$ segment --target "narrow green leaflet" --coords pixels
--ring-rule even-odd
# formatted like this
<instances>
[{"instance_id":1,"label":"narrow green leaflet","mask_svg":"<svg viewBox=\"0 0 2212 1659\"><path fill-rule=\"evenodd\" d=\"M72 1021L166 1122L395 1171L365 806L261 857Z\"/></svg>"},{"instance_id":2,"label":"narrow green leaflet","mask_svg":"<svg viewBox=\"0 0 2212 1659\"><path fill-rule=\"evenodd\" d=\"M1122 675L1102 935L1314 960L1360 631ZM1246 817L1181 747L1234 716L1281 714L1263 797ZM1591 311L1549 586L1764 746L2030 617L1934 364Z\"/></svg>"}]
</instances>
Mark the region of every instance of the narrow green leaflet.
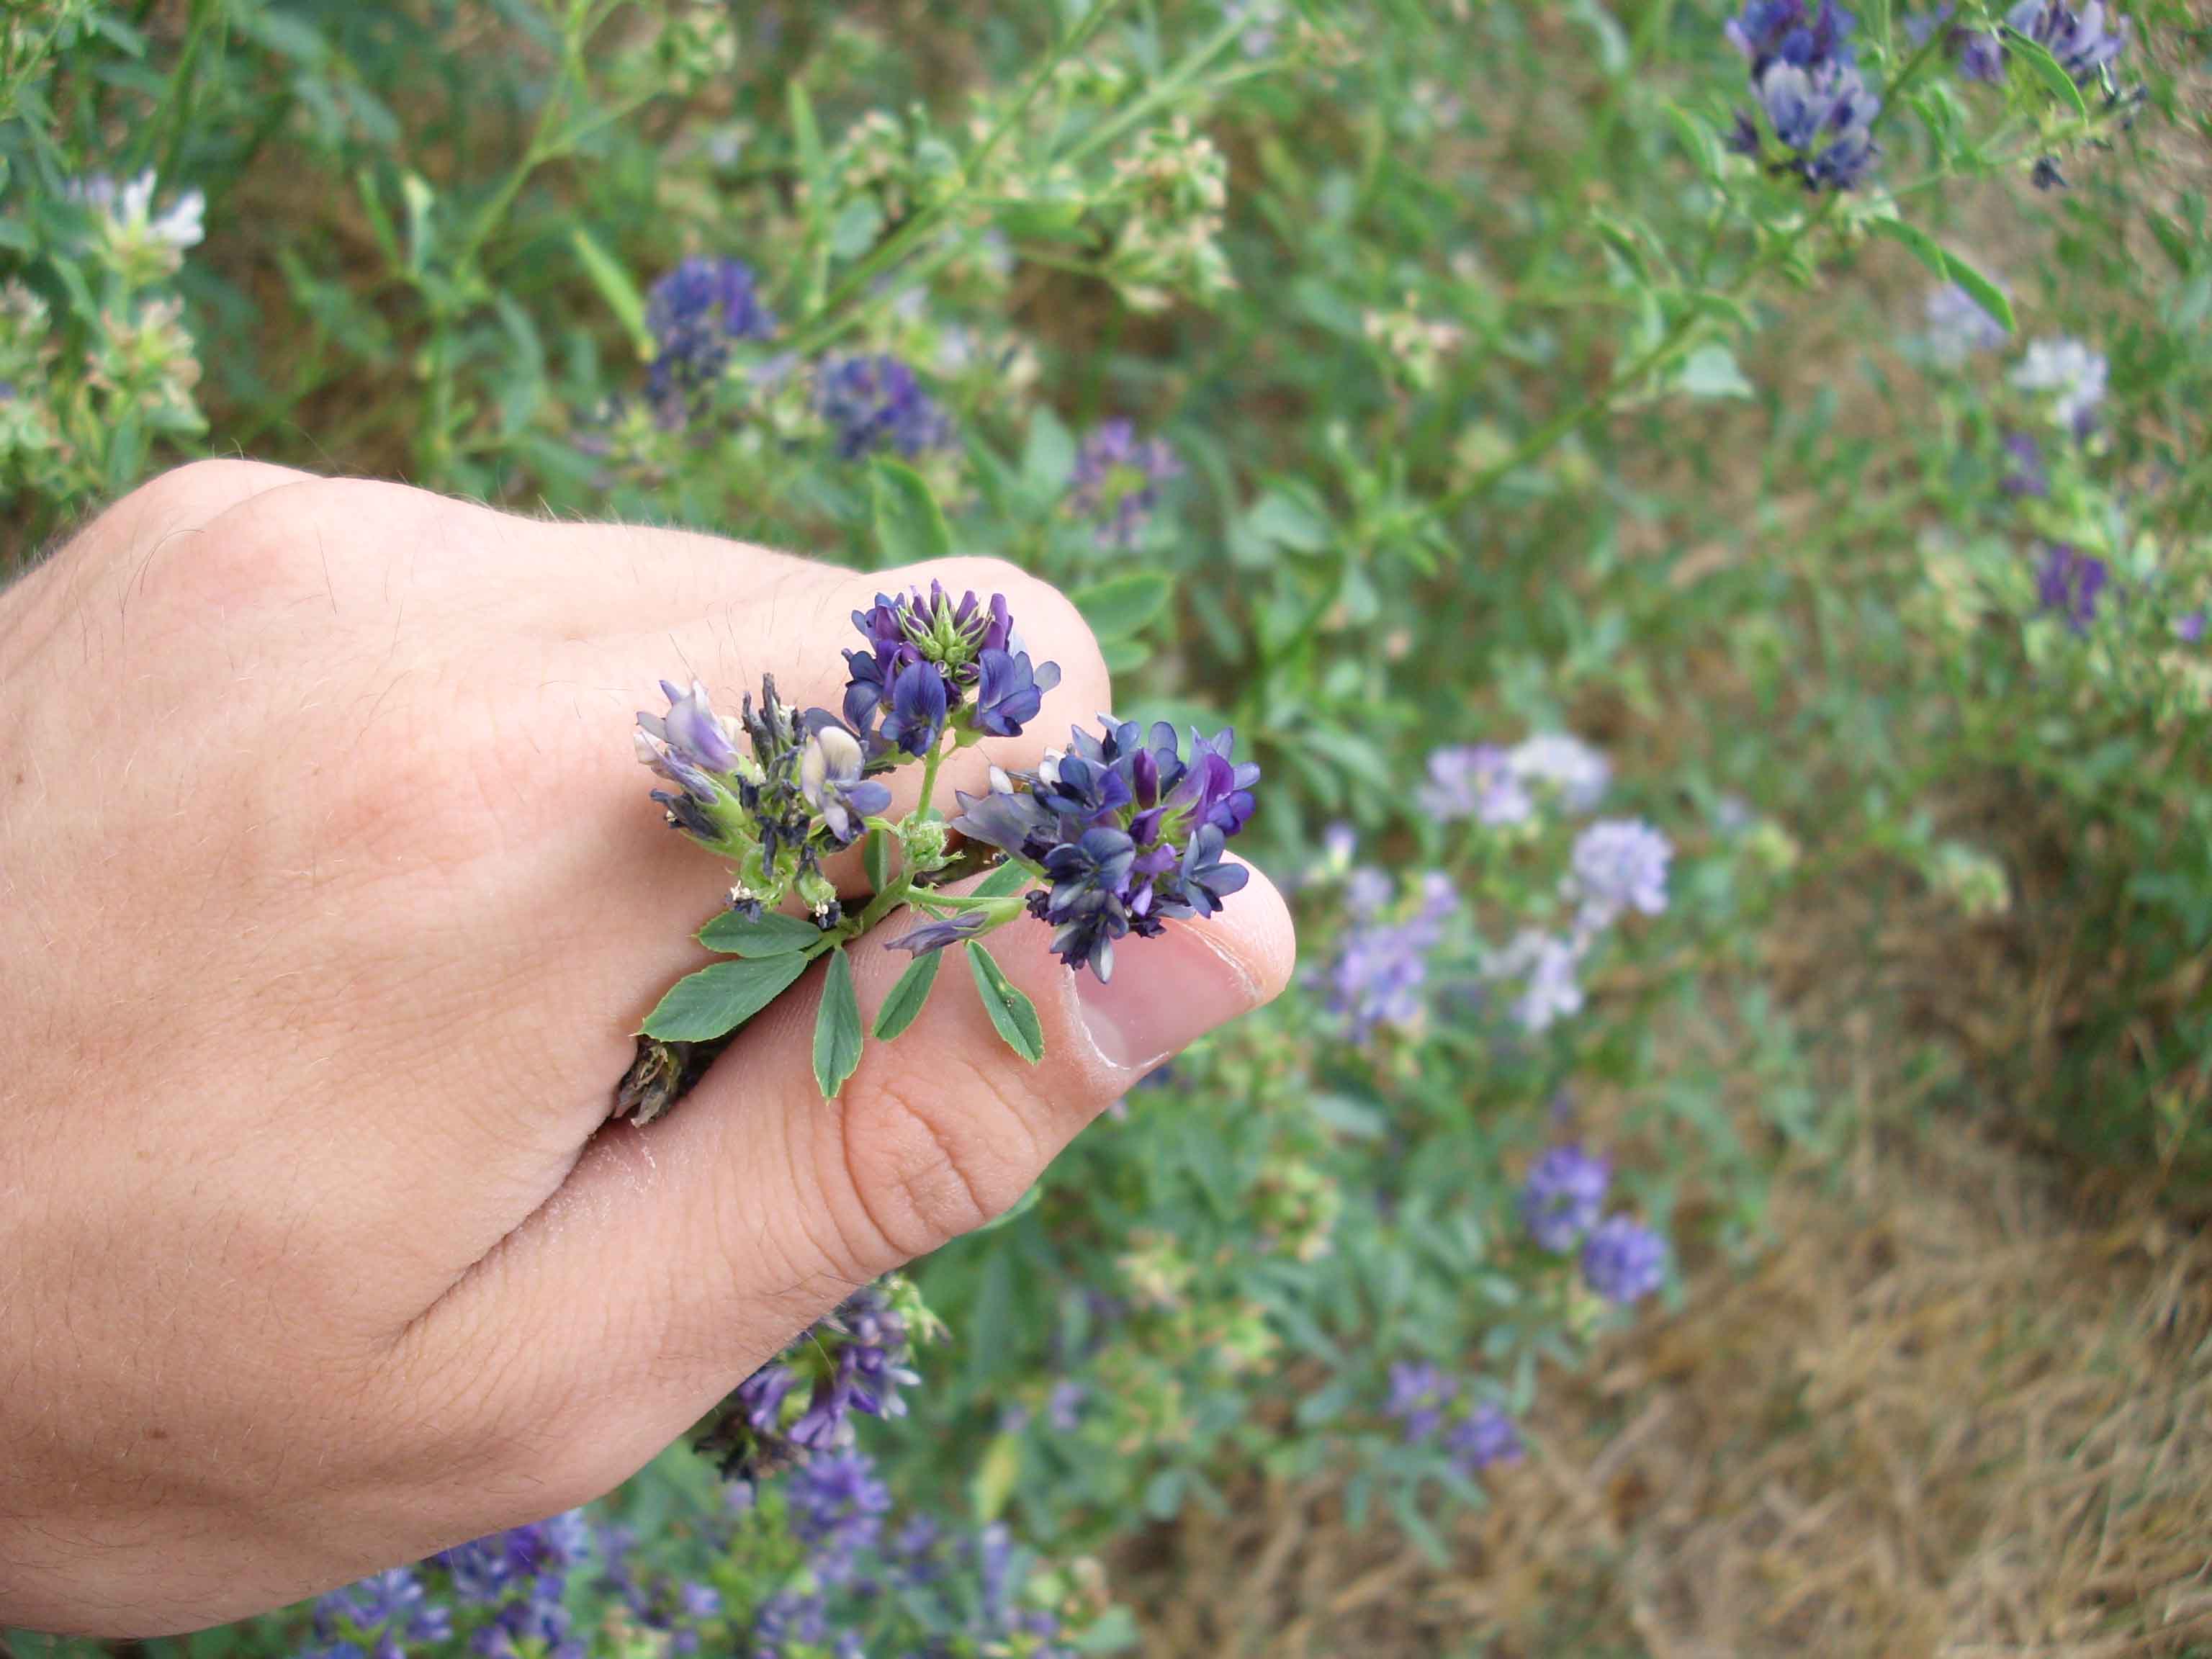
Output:
<instances>
[{"instance_id":1,"label":"narrow green leaflet","mask_svg":"<svg viewBox=\"0 0 2212 1659\"><path fill-rule=\"evenodd\" d=\"M777 957L809 949L823 939L822 932L810 921L772 912L750 921L732 911L726 911L708 921L697 935L700 943L718 952L750 958Z\"/></svg>"},{"instance_id":2,"label":"narrow green leaflet","mask_svg":"<svg viewBox=\"0 0 2212 1659\"><path fill-rule=\"evenodd\" d=\"M685 977L671 988L645 1020L644 1035L664 1041L706 1042L734 1030L770 1002L799 976L810 960L805 953L794 951L759 959L719 962Z\"/></svg>"},{"instance_id":3,"label":"narrow green leaflet","mask_svg":"<svg viewBox=\"0 0 2212 1659\"><path fill-rule=\"evenodd\" d=\"M984 1007L999 1035L1016 1054L1034 1065L1043 1058L1044 1044L1041 1022L1032 1002L1007 980L999 964L982 945L970 940L965 947Z\"/></svg>"},{"instance_id":4,"label":"narrow green leaflet","mask_svg":"<svg viewBox=\"0 0 2212 1659\"><path fill-rule=\"evenodd\" d=\"M813 1038L812 1058L816 1079L824 1098L834 1098L860 1062L863 1043L863 1029L848 954L842 946L831 951Z\"/></svg>"},{"instance_id":5,"label":"narrow green leaflet","mask_svg":"<svg viewBox=\"0 0 2212 1659\"><path fill-rule=\"evenodd\" d=\"M1901 219L1875 220L1870 227L1875 232L1907 248L1934 276L1954 283L1969 295L1981 309L2009 332L2017 327L2008 299L1992 281L1960 256L1950 252L1916 225Z\"/></svg>"},{"instance_id":6,"label":"narrow green leaflet","mask_svg":"<svg viewBox=\"0 0 2212 1659\"><path fill-rule=\"evenodd\" d=\"M634 343L641 360L651 357L654 344L646 322L647 303L625 269L581 225L574 225L569 231L570 245L587 277Z\"/></svg>"},{"instance_id":7,"label":"narrow green leaflet","mask_svg":"<svg viewBox=\"0 0 2212 1659\"><path fill-rule=\"evenodd\" d=\"M927 483L913 469L897 462L879 459L871 470L870 485L875 531L880 556L885 564L904 564L945 557L953 550L951 531Z\"/></svg>"},{"instance_id":8,"label":"narrow green leaflet","mask_svg":"<svg viewBox=\"0 0 2212 1659\"><path fill-rule=\"evenodd\" d=\"M2006 48L2020 56L2032 71L2076 117L2086 118L2090 112L2075 81L2048 49L2031 37L2007 26L2002 32Z\"/></svg>"},{"instance_id":9,"label":"narrow green leaflet","mask_svg":"<svg viewBox=\"0 0 2212 1659\"><path fill-rule=\"evenodd\" d=\"M1012 896L1023 891L1033 878L1029 870L1008 859L993 869L972 890L971 896L988 898Z\"/></svg>"},{"instance_id":10,"label":"narrow green leaflet","mask_svg":"<svg viewBox=\"0 0 2212 1659\"><path fill-rule=\"evenodd\" d=\"M892 1041L910 1026L924 1007L942 961L943 951L928 951L917 954L880 1006L874 1023L873 1034L878 1041Z\"/></svg>"}]
</instances>

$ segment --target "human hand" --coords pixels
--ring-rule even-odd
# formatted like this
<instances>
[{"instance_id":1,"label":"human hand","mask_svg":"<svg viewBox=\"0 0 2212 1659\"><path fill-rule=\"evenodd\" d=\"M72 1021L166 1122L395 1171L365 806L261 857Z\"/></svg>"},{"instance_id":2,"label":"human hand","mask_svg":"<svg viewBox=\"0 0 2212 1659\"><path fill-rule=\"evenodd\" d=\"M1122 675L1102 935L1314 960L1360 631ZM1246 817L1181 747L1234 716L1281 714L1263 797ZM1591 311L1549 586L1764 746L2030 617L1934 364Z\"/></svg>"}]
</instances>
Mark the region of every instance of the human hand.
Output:
<instances>
[{"instance_id":1,"label":"human hand","mask_svg":"<svg viewBox=\"0 0 2212 1659\"><path fill-rule=\"evenodd\" d=\"M882 586L920 580L1006 592L1033 650L1066 676L1024 735L951 756L939 787L981 788L988 763L1018 768L1111 701L1096 643L1063 598L1010 567L969 559L867 577L694 534L524 521L407 489L223 461L181 469L130 495L0 601L0 1625L143 1636L221 1622L590 1498L622 1481L849 1290L1001 1212L1073 1133L1160 1058L1280 990L1293 951L1282 901L1257 877L1223 915L1142 943L1110 987L1058 966L1042 927L1009 929L994 948L1045 1023L1048 1058L1032 1068L1006 1050L974 995L939 994L896 1046L873 1045L837 1100L820 1099L809 1060L816 971L746 1028L678 1112L643 1129L605 1121L640 1018L669 982L706 958L690 940L726 878L646 803L627 728L672 668L732 693L773 671L794 702L834 704L848 614ZM866 947L854 952L864 1010L879 1000L907 958Z\"/></svg>"}]
</instances>

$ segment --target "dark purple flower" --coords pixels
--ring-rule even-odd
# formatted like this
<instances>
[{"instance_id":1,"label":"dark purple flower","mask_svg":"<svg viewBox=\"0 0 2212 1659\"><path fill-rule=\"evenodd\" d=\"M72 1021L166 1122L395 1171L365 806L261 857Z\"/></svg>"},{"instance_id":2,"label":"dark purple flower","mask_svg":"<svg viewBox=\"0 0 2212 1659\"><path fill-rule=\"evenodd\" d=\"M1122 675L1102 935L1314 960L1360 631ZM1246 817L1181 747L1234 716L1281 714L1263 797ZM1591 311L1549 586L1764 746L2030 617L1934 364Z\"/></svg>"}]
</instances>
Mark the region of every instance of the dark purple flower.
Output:
<instances>
[{"instance_id":1,"label":"dark purple flower","mask_svg":"<svg viewBox=\"0 0 2212 1659\"><path fill-rule=\"evenodd\" d=\"M912 368L888 354L836 360L821 369L817 390L818 406L833 429L837 453L845 460L888 450L908 458L950 442L951 425L933 399L922 390Z\"/></svg>"},{"instance_id":2,"label":"dark purple flower","mask_svg":"<svg viewBox=\"0 0 2212 1659\"><path fill-rule=\"evenodd\" d=\"M1097 540L1104 548L1134 548L1158 501L1160 483L1180 474L1181 469L1168 445L1158 438L1139 441L1130 421L1115 418L1103 422L1087 434L1080 444L1072 475L1072 503L1077 514L1097 521Z\"/></svg>"},{"instance_id":3,"label":"dark purple flower","mask_svg":"<svg viewBox=\"0 0 2212 1659\"><path fill-rule=\"evenodd\" d=\"M1049 663L1034 668L1026 654L999 650L985 650L977 659L978 675L971 720L975 729L994 736L1013 737L1040 713L1043 694L1058 684L1060 674L1057 664Z\"/></svg>"},{"instance_id":4,"label":"dark purple flower","mask_svg":"<svg viewBox=\"0 0 2212 1659\"><path fill-rule=\"evenodd\" d=\"M1495 1405L1486 1402L1475 1406L1468 1415L1456 1420L1444 1432L1443 1445L1462 1473L1471 1476L1496 1465L1519 1461L1525 1453L1522 1437L1513 1419Z\"/></svg>"},{"instance_id":5,"label":"dark purple flower","mask_svg":"<svg viewBox=\"0 0 2212 1659\"><path fill-rule=\"evenodd\" d=\"M1569 1145L1550 1148L1535 1161L1523 1182L1520 1202L1522 1218L1533 1239L1544 1249L1558 1254L1568 1253L1597 1222L1609 1182L1609 1167L1606 1160L1585 1153L1579 1146Z\"/></svg>"},{"instance_id":6,"label":"dark purple flower","mask_svg":"<svg viewBox=\"0 0 2212 1659\"><path fill-rule=\"evenodd\" d=\"M2006 58L1999 37L1984 30L1954 30L1952 44L1957 53L1960 73L1967 79L1990 84L2002 83L2006 74Z\"/></svg>"},{"instance_id":7,"label":"dark purple flower","mask_svg":"<svg viewBox=\"0 0 2212 1659\"><path fill-rule=\"evenodd\" d=\"M1840 60L1823 61L1809 71L1779 58L1760 71L1753 85L1759 103L1778 143L1792 155L1779 167L1799 177L1808 190L1850 190L1863 181L1875 158L1871 125L1881 106L1854 69Z\"/></svg>"},{"instance_id":8,"label":"dark purple flower","mask_svg":"<svg viewBox=\"0 0 2212 1659\"><path fill-rule=\"evenodd\" d=\"M2105 0L2090 0L2079 7L2061 3L2059 0L2019 0L2007 13L2006 26L2045 46L2075 81L2085 83L2100 76L2125 47L2129 26L2126 19L2119 19L2116 27L2107 27Z\"/></svg>"},{"instance_id":9,"label":"dark purple flower","mask_svg":"<svg viewBox=\"0 0 2212 1659\"><path fill-rule=\"evenodd\" d=\"M873 607L853 613L853 622L867 642L867 649L846 653L849 678L842 702L846 721L876 749L896 748L922 757L934 748L948 722L992 736L1014 736L1040 711L1043 695L1060 683L1056 664L1033 665L1015 634L1005 597L994 593L983 602L971 591L957 600L934 580L927 594L918 589L899 598L878 593Z\"/></svg>"},{"instance_id":10,"label":"dark purple flower","mask_svg":"<svg viewBox=\"0 0 2212 1659\"><path fill-rule=\"evenodd\" d=\"M726 258L686 258L648 290L646 324L656 349L649 371L649 397L665 422L680 422L703 390L720 377L731 358L732 341L765 340L775 333L775 318L760 301L754 271L741 261Z\"/></svg>"},{"instance_id":11,"label":"dark purple flower","mask_svg":"<svg viewBox=\"0 0 2212 1659\"><path fill-rule=\"evenodd\" d=\"M896 939L888 941L886 948L905 950L917 955L939 951L975 938L982 930L988 918L983 911L963 911L948 919L930 921Z\"/></svg>"},{"instance_id":12,"label":"dark purple flower","mask_svg":"<svg viewBox=\"0 0 2212 1659\"><path fill-rule=\"evenodd\" d=\"M2175 625L2175 635L2185 643L2194 645L2203 642L2207 632L2207 612L2202 608L2180 619Z\"/></svg>"},{"instance_id":13,"label":"dark purple flower","mask_svg":"<svg viewBox=\"0 0 2212 1659\"><path fill-rule=\"evenodd\" d=\"M2075 632L2084 631L2095 615L2100 594L2107 582L2110 569L2104 560L2082 554L2069 544L2057 543L2048 544L2038 577L2039 604L2043 611L2061 612Z\"/></svg>"},{"instance_id":14,"label":"dark purple flower","mask_svg":"<svg viewBox=\"0 0 2212 1659\"><path fill-rule=\"evenodd\" d=\"M1173 726L1108 721L1097 737L1076 729L1066 752L1048 752L1035 773L994 774L992 790L982 797L961 794L953 827L970 840L990 844L1043 873L1049 885L1027 896L1030 913L1054 926L1054 948L1068 966L1088 965L1102 981L1111 975L1115 942L1130 933L1152 937L1171 919L1209 915L1246 880L1242 868L1224 862L1220 844L1240 830L1252 813L1258 767L1234 762L1232 732L1206 739L1194 732L1188 761L1182 757Z\"/></svg>"},{"instance_id":15,"label":"dark purple flower","mask_svg":"<svg viewBox=\"0 0 2212 1659\"><path fill-rule=\"evenodd\" d=\"M1723 27L1726 38L1748 61L1754 81L1771 64L1780 61L1805 70L1832 63L1849 64L1852 58L1848 40L1855 22L1854 15L1829 0L1808 4L1808 0L1747 0L1741 14Z\"/></svg>"},{"instance_id":16,"label":"dark purple flower","mask_svg":"<svg viewBox=\"0 0 2212 1659\"><path fill-rule=\"evenodd\" d=\"M1584 1281L1596 1294L1617 1304L1628 1305L1656 1291L1663 1280L1668 1255L1665 1240L1626 1215L1615 1215L1601 1223L1589 1235L1582 1252L1581 1268Z\"/></svg>"},{"instance_id":17,"label":"dark purple flower","mask_svg":"<svg viewBox=\"0 0 2212 1659\"><path fill-rule=\"evenodd\" d=\"M918 757L934 750L941 738L948 716L946 683L942 672L935 663L916 661L902 669L890 685L888 706L878 730L884 743Z\"/></svg>"}]
</instances>

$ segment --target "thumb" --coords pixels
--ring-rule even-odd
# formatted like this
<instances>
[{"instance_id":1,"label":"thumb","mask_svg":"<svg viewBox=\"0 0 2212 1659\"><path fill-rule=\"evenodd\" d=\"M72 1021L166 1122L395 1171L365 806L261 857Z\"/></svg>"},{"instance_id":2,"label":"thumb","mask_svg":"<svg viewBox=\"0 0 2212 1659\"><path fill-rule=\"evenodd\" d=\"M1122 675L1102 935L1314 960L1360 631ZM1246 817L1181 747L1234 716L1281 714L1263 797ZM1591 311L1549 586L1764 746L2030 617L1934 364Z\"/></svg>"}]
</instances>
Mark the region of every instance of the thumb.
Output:
<instances>
[{"instance_id":1,"label":"thumb","mask_svg":"<svg viewBox=\"0 0 2212 1659\"><path fill-rule=\"evenodd\" d=\"M872 1042L836 1100L821 1098L811 1068L812 1033L825 969L820 964L746 1027L674 1114L644 1128L615 1123L601 1132L559 1194L434 1310L430 1322L527 1359L500 1369L514 1410L574 1468L538 1473L577 1502L620 1483L852 1289L995 1218L1018 1200L1072 1137L1155 1066L1205 1033L1274 998L1290 978L1295 945L1287 906L1257 872L1214 919L1173 923L1158 938L1125 941L1110 985L1060 965L1045 927L1023 918L988 937L991 954L1035 1005L1045 1035L1045 1058L1032 1066L1000 1039L962 950L946 951L923 1013L894 1043ZM898 915L848 948L866 1022L909 960L884 945L908 925ZM574 1411L589 1413L571 1434L553 1425Z\"/></svg>"}]
</instances>

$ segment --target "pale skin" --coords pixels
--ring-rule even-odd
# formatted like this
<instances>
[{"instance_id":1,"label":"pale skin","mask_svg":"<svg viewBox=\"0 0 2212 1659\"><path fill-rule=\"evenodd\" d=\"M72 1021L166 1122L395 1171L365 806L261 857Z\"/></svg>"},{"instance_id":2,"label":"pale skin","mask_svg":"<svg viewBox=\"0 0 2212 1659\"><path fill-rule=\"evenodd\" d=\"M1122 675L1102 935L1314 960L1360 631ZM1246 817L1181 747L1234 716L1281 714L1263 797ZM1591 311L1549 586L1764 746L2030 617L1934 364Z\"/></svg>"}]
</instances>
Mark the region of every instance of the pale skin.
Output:
<instances>
[{"instance_id":1,"label":"pale skin","mask_svg":"<svg viewBox=\"0 0 2212 1659\"><path fill-rule=\"evenodd\" d=\"M703 679L726 708L767 669L793 702L836 707L853 607L911 582L1006 592L1030 651L1066 676L1024 735L948 757L939 791L979 787L988 763L1021 768L1112 702L1096 643L1064 598L1007 565L964 559L866 577L702 535L530 521L395 486L217 461L177 471L129 495L0 599L0 1624L116 1636L177 1632L256 1612L596 1497L623 1480L843 1294L1004 1212L1072 1136L1159 1059L1281 989L1294 950L1283 902L1257 874L1220 917L1127 945L1107 991L1061 969L1025 921L994 942L1044 1020L1048 1055L1033 1068L1006 1050L954 975L896 1046L874 1045L836 1103L818 1098L808 1060L818 969L749 1028L673 1115L641 1130L605 1120L639 1019L666 984L707 958L690 938L727 880L718 862L662 824L627 730L661 678ZM879 1002L906 958L863 941L853 952L864 1011Z\"/></svg>"}]
</instances>

